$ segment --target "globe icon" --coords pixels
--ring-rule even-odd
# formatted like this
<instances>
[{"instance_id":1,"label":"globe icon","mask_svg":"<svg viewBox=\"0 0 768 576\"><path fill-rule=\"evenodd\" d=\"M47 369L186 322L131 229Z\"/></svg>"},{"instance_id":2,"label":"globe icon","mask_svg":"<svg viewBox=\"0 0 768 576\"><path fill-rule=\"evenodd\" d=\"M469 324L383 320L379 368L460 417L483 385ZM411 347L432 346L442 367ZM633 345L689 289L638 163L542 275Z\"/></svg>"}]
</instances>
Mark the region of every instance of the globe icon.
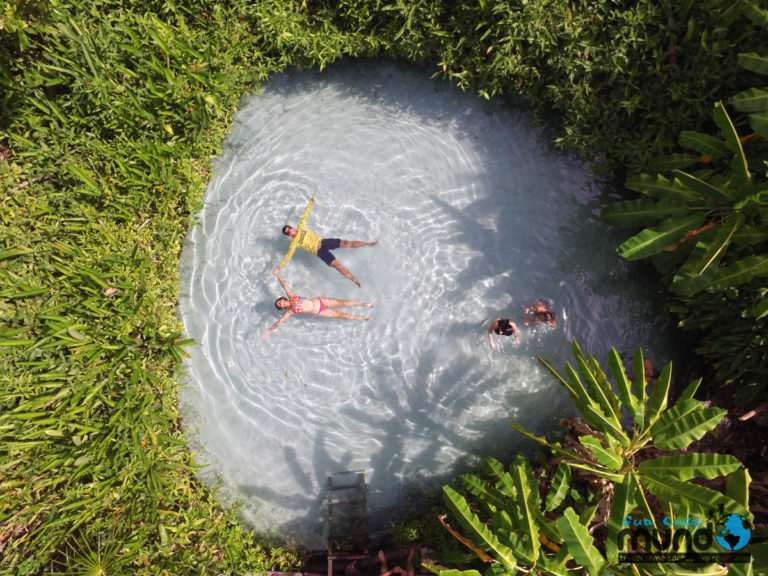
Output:
<instances>
[{"instance_id":1,"label":"globe icon","mask_svg":"<svg viewBox=\"0 0 768 576\"><path fill-rule=\"evenodd\" d=\"M718 524L715 538L720 545L727 550L736 551L742 549L749 541L751 537L751 532L748 522L741 516L737 514L729 514L723 518L721 523Z\"/></svg>"}]
</instances>

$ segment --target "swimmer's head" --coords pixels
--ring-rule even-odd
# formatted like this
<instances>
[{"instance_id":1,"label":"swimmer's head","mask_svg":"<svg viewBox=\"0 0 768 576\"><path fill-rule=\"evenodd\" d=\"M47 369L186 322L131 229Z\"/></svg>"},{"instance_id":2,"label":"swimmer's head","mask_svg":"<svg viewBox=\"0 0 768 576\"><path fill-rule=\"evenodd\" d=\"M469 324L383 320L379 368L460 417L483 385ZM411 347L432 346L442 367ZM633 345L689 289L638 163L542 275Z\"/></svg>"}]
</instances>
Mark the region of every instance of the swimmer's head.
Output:
<instances>
[{"instance_id":1,"label":"swimmer's head","mask_svg":"<svg viewBox=\"0 0 768 576\"><path fill-rule=\"evenodd\" d=\"M289 225L285 225L282 229L282 233L287 236L293 237L296 236L296 230L292 227Z\"/></svg>"},{"instance_id":2,"label":"swimmer's head","mask_svg":"<svg viewBox=\"0 0 768 576\"><path fill-rule=\"evenodd\" d=\"M279 297L275 302L275 307L279 310L283 310L289 307L290 304L288 299L284 297Z\"/></svg>"}]
</instances>

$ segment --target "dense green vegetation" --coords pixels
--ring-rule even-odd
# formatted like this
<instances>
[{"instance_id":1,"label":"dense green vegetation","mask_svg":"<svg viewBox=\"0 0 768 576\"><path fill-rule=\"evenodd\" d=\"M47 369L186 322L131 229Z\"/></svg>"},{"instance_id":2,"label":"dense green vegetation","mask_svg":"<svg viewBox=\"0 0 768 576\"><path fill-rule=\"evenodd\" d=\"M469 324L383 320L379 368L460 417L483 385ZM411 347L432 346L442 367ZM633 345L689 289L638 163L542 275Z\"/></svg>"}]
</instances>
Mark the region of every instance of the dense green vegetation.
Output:
<instances>
[{"instance_id":1,"label":"dense green vegetation","mask_svg":"<svg viewBox=\"0 0 768 576\"><path fill-rule=\"evenodd\" d=\"M175 314L179 248L209 177L208 159L218 153L241 94L288 65L323 67L341 57L393 57L424 61L461 86L485 94L525 95L542 115L554 111L562 123L558 143L575 147L607 171L621 165L635 172L657 155L671 153L684 130L717 134L711 120L713 103L764 84L760 66L739 67L738 53L768 54L765 15L756 1L581 2L560 0L449 2L434 0L222 0L0 1L0 495L0 569L19 574L68 573L101 565L113 573L205 573L259 571L291 561L281 550L260 547L195 479L176 410L177 371L184 344ZM750 382L766 373L764 325L758 339L735 328L728 334L714 335L707 324L733 302L765 319L764 289L757 278L751 290L697 291L675 306L684 324L709 330L701 347L715 363L750 345L762 359L746 374L720 363L721 377ZM756 198L738 226L764 230L764 211ZM736 154L733 141L720 153L719 187ZM740 247L735 260L766 253L764 240ZM762 149L756 148L749 169L764 170ZM740 136L747 121L730 115Z\"/></svg>"},{"instance_id":2,"label":"dense green vegetation","mask_svg":"<svg viewBox=\"0 0 768 576\"><path fill-rule=\"evenodd\" d=\"M513 424L515 429L549 449L554 465L535 474L528 460L520 455L508 469L492 458L483 464L487 480L471 473L461 477L463 487L478 504L473 509L465 496L450 487L444 487L445 500L469 539L457 533L457 537L496 573L534 572L545 575L588 574L636 575L639 565L623 562L619 553L631 550L621 536L631 516L653 535L661 535L656 549L644 541L645 550L682 553L696 551L696 537L684 539L685 519L693 517L705 518L719 507L751 521L752 515L748 510L750 474L735 457L722 454L688 452L688 447L718 425L726 411L707 406L693 397L702 380L693 381L672 405L670 401L671 364L666 366L648 394L641 350L634 355L634 379L629 379L618 353L612 349L609 356L610 370L619 396L593 356L586 357L574 341L575 369L568 364L566 378L541 361L570 393L583 420L577 435L570 444L548 442ZM643 574L690 574L693 567L685 564L642 563ZM704 562L695 569L704 574L752 574L752 564L733 564L730 569ZM695 479L711 480L728 477L724 493L691 481ZM631 435L621 423L624 410L633 422ZM443 576L459 574L479 576L477 570L442 572Z\"/></svg>"}]
</instances>

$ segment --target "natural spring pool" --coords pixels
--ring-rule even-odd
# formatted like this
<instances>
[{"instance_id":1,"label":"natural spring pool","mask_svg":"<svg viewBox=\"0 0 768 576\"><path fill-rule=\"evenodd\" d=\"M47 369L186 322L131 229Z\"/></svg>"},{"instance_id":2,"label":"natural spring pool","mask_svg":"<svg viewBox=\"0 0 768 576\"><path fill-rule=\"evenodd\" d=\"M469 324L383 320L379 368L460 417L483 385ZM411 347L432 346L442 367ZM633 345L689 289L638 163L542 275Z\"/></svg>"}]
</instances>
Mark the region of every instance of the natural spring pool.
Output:
<instances>
[{"instance_id":1,"label":"natural spring pool","mask_svg":"<svg viewBox=\"0 0 768 576\"><path fill-rule=\"evenodd\" d=\"M225 501L242 500L246 522L314 546L322 543L325 476L344 470L365 470L373 530L387 522L387 511L409 485L434 485L487 456L503 459L528 446L507 424L513 420L542 435L555 429L560 418L573 415L571 401L535 359L540 354L559 370L571 359L571 339L603 362L610 346L629 352L640 346L660 365L674 348L665 319L654 314L654 296L614 252L623 235L598 221L602 187L576 160L552 149L525 111L464 94L420 67L390 62L364 61L339 63L323 71L293 71L273 77L260 93L244 97L205 197L198 225L190 230L182 255L180 315L188 336L199 344L190 348L180 406L188 434L207 482L219 486ZM374 302L374 309L347 309L373 315L371 323L293 316L265 341L260 335L280 317L273 303L283 293L272 271L289 247L280 227L296 224L312 194L317 197L307 224L323 237L380 241L376 248L338 249L334 254L364 284L361 289L309 253L299 250L282 272L292 290L307 297L326 296ZM540 297L548 299L557 314L558 327L523 327L523 309ZM512 318L521 330L521 345L515 348L511 338L494 337L500 349L492 353L487 341L487 327L498 317Z\"/></svg>"}]
</instances>

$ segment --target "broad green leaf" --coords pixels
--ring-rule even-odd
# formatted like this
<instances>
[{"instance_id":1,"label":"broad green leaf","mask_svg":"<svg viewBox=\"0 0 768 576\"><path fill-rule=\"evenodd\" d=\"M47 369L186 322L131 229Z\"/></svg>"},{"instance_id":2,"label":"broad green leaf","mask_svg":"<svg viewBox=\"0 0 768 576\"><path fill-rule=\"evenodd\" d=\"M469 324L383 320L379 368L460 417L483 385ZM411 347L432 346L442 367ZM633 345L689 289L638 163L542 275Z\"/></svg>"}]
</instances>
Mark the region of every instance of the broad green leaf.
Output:
<instances>
[{"instance_id":1,"label":"broad green leaf","mask_svg":"<svg viewBox=\"0 0 768 576\"><path fill-rule=\"evenodd\" d=\"M683 185L704 197L710 202L718 203L716 202L730 203L732 199L733 193L725 188L716 186L696 176L678 170L673 172Z\"/></svg>"},{"instance_id":2,"label":"broad green leaf","mask_svg":"<svg viewBox=\"0 0 768 576\"><path fill-rule=\"evenodd\" d=\"M476 570L463 570L451 569L449 570L440 570L436 572L440 576L483 576Z\"/></svg>"},{"instance_id":3,"label":"broad green leaf","mask_svg":"<svg viewBox=\"0 0 768 576\"><path fill-rule=\"evenodd\" d=\"M540 364L546 368L569 392L572 398L576 401L577 405L586 405L590 403L590 401L586 391L579 381L577 376L571 367L568 364L566 371L573 374L572 377L576 379L576 385L573 386L560 376L558 372L552 368L540 355L537 358Z\"/></svg>"},{"instance_id":4,"label":"broad green leaf","mask_svg":"<svg viewBox=\"0 0 768 576\"><path fill-rule=\"evenodd\" d=\"M514 571L516 567L516 560L510 549L500 543L496 535L483 523L478 518L476 514L471 511L464 497L459 494L449 487L444 485L443 491L446 502L464 528L471 531L477 537L481 544L481 547L490 551L495 559L501 562L508 571Z\"/></svg>"},{"instance_id":5,"label":"broad green leaf","mask_svg":"<svg viewBox=\"0 0 768 576\"><path fill-rule=\"evenodd\" d=\"M616 471L621 470L624 460L621 456L602 446L600 439L593 436L579 436L580 443L587 448L587 449L597 461L604 466L612 470Z\"/></svg>"},{"instance_id":6,"label":"broad green leaf","mask_svg":"<svg viewBox=\"0 0 768 576\"><path fill-rule=\"evenodd\" d=\"M685 215L689 210L688 206L683 202L664 200L657 202L649 198L640 198L640 199L618 202L606 206L601 212L601 218L607 223L617 227L636 227L655 224L666 218L679 217Z\"/></svg>"},{"instance_id":7,"label":"broad green leaf","mask_svg":"<svg viewBox=\"0 0 768 576\"><path fill-rule=\"evenodd\" d=\"M653 229L646 229L621 244L618 251L621 256L628 260L638 260L658 253L667 248L674 247L687 233L700 227L704 221L705 217L704 213L696 213L684 218L665 220Z\"/></svg>"},{"instance_id":8,"label":"broad green leaf","mask_svg":"<svg viewBox=\"0 0 768 576\"><path fill-rule=\"evenodd\" d=\"M715 104L714 119L726 141L726 146L733 152L734 156L731 164L732 174L729 189L732 185L733 188L738 189L751 185L751 176L748 167L748 165L738 133L722 103L719 102ZM731 197L736 194L730 193Z\"/></svg>"},{"instance_id":9,"label":"broad green leaf","mask_svg":"<svg viewBox=\"0 0 768 576\"><path fill-rule=\"evenodd\" d=\"M690 297L705 288L717 274L719 264L723 257L730 242L744 221L744 215L740 213L732 214L719 226L714 240L708 243L702 242L698 243L688 260L675 276L672 285L672 290L683 297Z\"/></svg>"},{"instance_id":10,"label":"broad green leaf","mask_svg":"<svg viewBox=\"0 0 768 576\"><path fill-rule=\"evenodd\" d=\"M745 508L749 508L749 486L751 482L751 477L747 469L741 467L728 478L726 486L726 495L739 503Z\"/></svg>"},{"instance_id":11,"label":"broad green leaf","mask_svg":"<svg viewBox=\"0 0 768 576\"><path fill-rule=\"evenodd\" d=\"M675 153L673 154L657 157L648 162L648 169L654 172L663 172L676 169L681 169L686 168L695 163L699 160L700 156L687 153Z\"/></svg>"},{"instance_id":12,"label":"broad green leaf","mask_svg":"<svg viewBox=\"0 0 768 576\"><path fill-rule=\"evenodd\" d=\"M753 516L749 511L736 501L714 490L689 482L682 481L667 475L649 474L642 474L643 485L647 490L665 502L669 503L674 507L686 507L694 514L701 514L706 515L706 513L722 504L725 510L751 520Z\"/></svg>"},{"instance_id":13,"label":"broad green leaf","mask_svg":"<svg viewBox=\"0 0 768 576\"><path fill-rule=\"evenodd\" d=\"M754 88L750 88L732 97L730 101L736 110L749 113L756 112L760 112L768 110L768 90Z\"/></svg>"},{"instance_id":14,"label":"broad green leaf","mask_svg":"<svg viewBox=\"0 0 768 576\"><path fill-rule=\"evenodd\" d=\"M741 209L751 202L758 204L763 204L768 203L768 182L764 182L756 185L745 187L734 199L734 209Z\"/></svg>"},{"instance_id":15,"label":"broad green leaf","mask_svg":"<svg viewBox=\"0 0 768 576\"><path fill-rule=\"evenodd\" d=\"M513 466L511 472L518 495L517 504L521 512L521 521L518 528L525 537L527 546L530 550L532 558L534 562L538 559L540 546L539 537L539 532L534 521L531 511L531 490L527 473L523 467L519 466Z\"/></svg>"},{"instance_id":16,"label":"broad green leaf","mask_svg":"<svg viewBox=\"0 0 768 576\"><path fill-rule=\"evenodd\" d=\"M755 572L753 567L754 563L754 559L751 559L749 563L733 563L729 565L727 574L730 576L755 576Z\"/></svg>"},{"instance_id":17,"label":"broad green leaf","mask_svg":"<svg viewBox=\"0 0 768 576\"><path fill-rule=\"evenodd\" d=\"M645 416L647 399L646 388L646 382L644 376L644 362L642 350L638 349L635 353L633 359L633 367L635 375L632 384L632 388L637 399L635 411L632 415L636 425L639 430L643 431L647 429L645 425Z\"/></svg>"},{"instance_id":18,"label":"broad green leaf","mask_svg":"<svg viewBox=\"0 0 768 576\"><path fill-rule=\"evenodd\" d=\"M757 320L764 318L768 313L768 299L764 299L755 306L752 310L752 314Z\"/></svg>"},{"instance_id":19,"label":"broad green leaf","mask_svg":"<svg viewBox=\"0 0 768 576\"><path fill-rule=\"evenodd\" d=\"M626 180L625 185L628 189L633 190L654 198L661 200L667 199L671 201L694 202L699 202L704 199L700 194L683 186L678 180L670 180L659 174L638 174L632 176Z\"/></svg>"},{"instance_id":20,"label":"broad green leaf","mask_svg":"<svg viewBox=\"0 0 768 576\"><path fill-rule=\"evenodd\" d=\"M744 246L748 246L758 244L767 240L768 240L768 230L763 230L757 227L743 225L734 236L733 241L736 244Z\"/></svg>"},{"instance_id":21,"label":"broad green leaf","mask_svg":"<svg viewBox=\"0 0 768 576\"><path fill-rule=\"evenodd\" d=\"M606 556L609 563L613 564L617 563L619 550L618 543L618 535L624 527L623 523L626 516L632 512L636 506L634 496L637 485L632 475L628 474L621 483L615 483L608 522L608 536L605 543L606 549Z\"/></svg>"},{"instance_id":22,"label":"broad green leaf","mask_svg":"<svg viewBox=\"0 0 768 576\"><path fill-rule=\"evenodd\" d=\"M570 488L570 484L571 472L568 466L561 462L558 466L557 470L551 484L550 489L547 495L545 507L545 511L553 511L562 503L567 495Z\"/></svg>"},{"instance_id":23,"label":"broad green leaf","mask_svg":"<svg viewBox=\"0 0 768 576\"><path fill-rule=\"evenodd\" d=\"M621 426L620 421L621 415L610 387L606 389L598 383L598 376L593 370L593 365L584 357L574 339L573 345L574 351L581 375L584 379L589 395L595 406L600 408L604 416L612 423L612 427L616 430L621 431Z\"/></svg>"},{"instance_id":24,"label":"broad green leaf","mask_svg":"<svg viewBox=\"0 0 768 576\"><path fill-rule=\"evenodd\" d=\"M517 495L513 481L510 475L504 470L504 466L497 460L493 458L487 458L483 463L483 469L488 475L493 477L497 480L497 484L496 488L504 495L509 498L517 500Z\"/></svg>"},{"instance_id":25,"label":"broad green leaf","mask_svg":"<svg viewBox=\"0 0 768 576\"><path fill-rule=\"evenodd\" d=\"M718 159L731 156L731 153L723 141L713 136L703 133L691 131L682 131L679 142L681 147L697 151L701 154L713 157Z\"/></svg>"},{"instance_id":26,"label":"broad green leaf","mask_svg":"<svg viewBox=\"0 0 768 576\"><path fill-rule=\"evenodd\" d=\"M758 133L764 138L768 138L768 113L761 112L757 112L749 115L749 122L750 126L754 131Z\"/></svg>"},{"instance_id":27,"label":"broad green leaf","mask_svg":"<svg viewBox=\"0 0 768 576\"><path fill-rule=\"evenodd\" d=\"M638 466L638 470L643 474L654 474L658 476L669 475L680 480L687 480L695 478L713 479L722 476L726 476L742 468L742 464L735 457L728 455L691 453L664 456L642 462Z\"/></svg>"},{"instance_id":28,"label":"broad green leaf","mask_svg":"<svg viewBox=\"0 0 768 576\"><path fill-rule=\"evenodd\" d=\"M609 353L609 363L613 377L616 382L620 398L624 406L632 417L634 416L635 408L637 403L637 399L631 392L629 379L627 377L623 363L616 349L612 347Z\"/></svg>"},{"instance_id":29,"label":"broad green leaf","mask_svg":"<svg viewBox=\"0 0 768 576\"><path fill-rule=\"evenodd\" d=\"M738 54L738 61L739 65L747 69L760 74L768 75L768 56L764 55L759 55L756 53L753 52L749 53L742 53Z\"/></svg>"},{"instance_id":30,"label":"broad green leaf","mask_svg":"<svg viewBox=\"0 0 768 576\"><path fill-rule=\"evenodd\" d=\"M683 391L677 401L676 405L685 400L692 399L701 383L703 379L699 378L690 383Z\"/></svg>"},{"instance_id":31,"label":"broad green leaf","mask_svg":"<svg viewBox=\"0 0 768 576\"><path fill-rule=\"evenodd\" d=\"M652 391L646 415L646 421L645 428L650 428L660 417L667 406L669 390L671 383L671 378L672 364L668 363L662 370L660 376L653 384Z\"/></svg>"},{"instance_id":32,"label":"broad green leaf","mask_svg":"<svg viewBox=\"0 0 768 576\"><path fill-rule=\"evenodd\" d=\"M604 565L605 561L594 545L594 541L592 537L589 533L588 528L580 523L577 515L572 508L567 508L562 516L557 519L557 524L566 542L569 552L579 564L583 566L591 576L597 576Z\"/></svg>"},{"instance_id":33,"label":"broad green leaf","mask_svg":"<svg viewBox=\"0 0 768 576\"><path fill-rule=\"evenodd\" d=\"M471 474L463 474L461 478L462 483L467 490L479 499L482 503L495 509L505 509L508 503L508 501L503 494L489 485L478 477Z\"/></svg>"},{"instance_id":34,"label":"broad green leaf","mask_svg":"<svg viewBox=\"0 0 768 576\"><path fill-rule=\"evenodd\" d=\"M768 253L748 257L730 264L726 267L721 269L707 288L710 291L715 291L739 285L750 281L754 278L768 275Z\"/></svg>"},{"instance_id":35,"label":"broad green leaf","mask_svg":"<svg viewBox=\"0 0 768 576\"><path fill-rule=\"evenodd\" d=\"M703 404L696 400L690 399L678 403L672 408L664 413L649 430L655 446L663 450L675 450L684 448L694 441L700 439L707 432L715 428L727 412L715 407L703 408Z\"/></svg>"},{"instance_id":36,"label":"broad green leaf","mask_svg":"<svg viewBox=\"0 0 768 576\"><path fill-rule=\"evenodd\" d=\"M581 459L579 462L573 461L568 461L569 466L587 471L595 475L603 477L613 482L621 482L625 475L621 473L611 472L605 469L599 469L592 463L587 464L581 463L585 460Z\"/></svg>"}]
</instances>

